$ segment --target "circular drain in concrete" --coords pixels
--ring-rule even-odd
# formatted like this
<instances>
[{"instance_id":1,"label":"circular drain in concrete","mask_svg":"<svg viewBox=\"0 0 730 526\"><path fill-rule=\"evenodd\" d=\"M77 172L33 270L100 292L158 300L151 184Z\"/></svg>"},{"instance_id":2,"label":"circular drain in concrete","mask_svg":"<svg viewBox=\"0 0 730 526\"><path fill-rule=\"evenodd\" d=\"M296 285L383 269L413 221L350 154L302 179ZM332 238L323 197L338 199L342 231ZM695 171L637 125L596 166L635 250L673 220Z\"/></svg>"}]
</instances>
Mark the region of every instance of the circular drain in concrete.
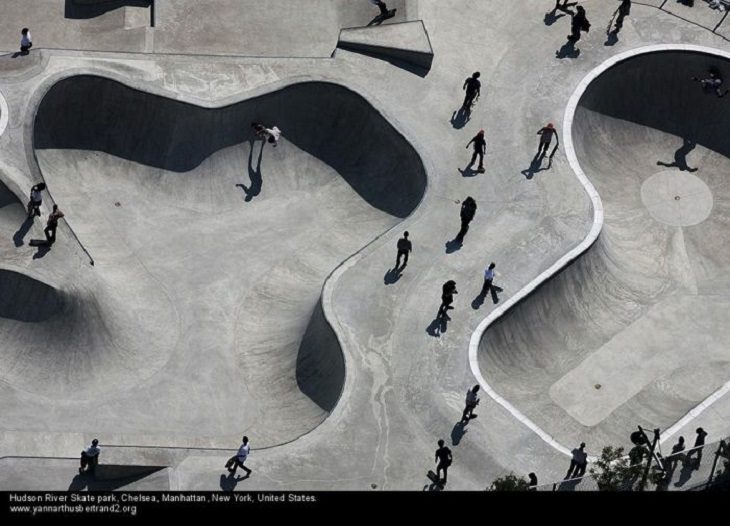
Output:
<instances>
[{"instance_id":1,"label":"circular drain in concrete","mask_svg":"<svg viewBox=\"0 0 730 526\"><path fill-rule=\"evenodd\" d=\"M684 227L696 225L704 221L711 213L713 206L713 197L710 188L700 179L691 173L673 170L658 172L649 178L642 184L641 191L642 201L654 219L667 225Z\"/></svg>"}]
</instances>

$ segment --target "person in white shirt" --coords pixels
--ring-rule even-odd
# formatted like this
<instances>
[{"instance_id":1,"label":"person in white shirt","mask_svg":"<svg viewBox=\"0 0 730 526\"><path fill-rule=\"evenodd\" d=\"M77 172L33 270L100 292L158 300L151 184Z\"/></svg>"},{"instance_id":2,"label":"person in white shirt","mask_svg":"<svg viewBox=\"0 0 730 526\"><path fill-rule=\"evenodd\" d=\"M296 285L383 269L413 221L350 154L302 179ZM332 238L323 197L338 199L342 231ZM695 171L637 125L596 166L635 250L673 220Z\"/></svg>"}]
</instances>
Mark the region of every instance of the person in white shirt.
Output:
<instances>
[{"instance_id":1,"label":"person in white shirt","mask_svg":"<svg viewBox=\"0 0 730 526\"><path fill-rule=\"evenodd\" d=\"M98 445L98 439L95 438L87 448L81 452L79 473L83 473L85 470L90 473L94 473L98 462L100 452L100 448Z\"/></svg>"},{"instance_id":2,"label":"person in white shirt","mask_svg":"<svg viewBox=\"0 0 730 526\"><path fill-rule=\"evenodd\" d=\"M21 54L26 55L28 54L30 49L32 46L32 38L30 32L28 28L23 28L21 32L21 37L20 50Z\"/></svg>"},{"instance_id":3,"label":"person in white shirt","mask_svg":"<svg viewBox=\"0 0 730 526\"><path fill-rule=\"evenodd\" d=\"M492 289L492 285L495 274L494 270L496 266L496 264L492 262L484 272L484 281L480 296L486 297L487 293Z\"/></svg>"},{"instance_id":4,"label":"person in white shirt","mask_svg":"<svg viewBox=\"0 0 730 526\"><path fill-rule=\"evenodd\" d=\"M254 130L257 137L267 140L275 147L277 146L282 132L278 127L274 126L271 128L266 128L262 123L254 122L250 124Z\"/></svg>"},{"instance_id":5,"label":"person in white shirt","mask_svg":"<svg viewBox=\"0 0 730 526\"><path fill-rule=\"evenodd\" d=\"M45 183L38 183L31 188L30 197L27 209L28 209L28 217L33 218L41 215L40 211L40 207L42 203L42 191L46 189Z\"/></svg>"},{"instance_id":6,"label":"person in white shirt","mask_svg":"<svg viewBox=\"0 0 730 526\"><path fill-rule=\"evenodd\" d=\"M244 463L249 455L250 451L249 440L247 436L243 436L241 445L237 453L227 461L225 466L232 475L235 475L237 468L240 467L246 472L245 479L251 474L252 470L246 467Z\"/></svg>"},{"instance_id":7,"label":"person in white shirt","mask_svg":"<svg viewBox=\"0 0 730 526\"><path fill-rule=\"evenodd\" d=\"M474 409L476 408L480 401L477 395L479 389L479 385L475 385L473 388L467 391L465 403L465 408L462 415L462 422L468 423L470 419L477 417L473 413Z\"/></svg>"}]
</instances>

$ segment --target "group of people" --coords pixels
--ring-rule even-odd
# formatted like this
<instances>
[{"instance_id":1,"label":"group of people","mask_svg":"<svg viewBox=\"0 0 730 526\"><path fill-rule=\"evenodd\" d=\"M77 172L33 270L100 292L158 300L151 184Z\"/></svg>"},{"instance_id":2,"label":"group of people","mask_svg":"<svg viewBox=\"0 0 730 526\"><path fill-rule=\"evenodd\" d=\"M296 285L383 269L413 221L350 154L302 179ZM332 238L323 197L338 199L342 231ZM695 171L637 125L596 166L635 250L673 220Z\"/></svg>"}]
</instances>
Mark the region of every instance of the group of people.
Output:
<instances>
[{"instance_id":1,"label":"group of people","mask_svg":"<svg viewBox=\"0 0 730 526\"><path fill-rule=\"evenodd\" d=\"M590 31L591 25L587 17L585 8L575 2L569 2L569 0L556 0L552 13L561 11L571 16L571 32L567 37L569 42L576 44L581 38L581 33ZM625 18L630 15L631 7L631 0L618 0L620 3L613 15L607 29L607 34L615 36L622 30ZM575 12L569 9L575 5Z\"/></svg>"},{"instance_id":2,"label":"group of people","mask_svg":"<svg viewBox=\"0 0 730 526\"><path fill-rule=\"evenodd\" d=\"M28 219L32 221L37 216L41 216L40 208L42 204L42 192L47 189L45 183L38 183L31 188L29 201L27 207L28 215ZM48 217L46 226L44 232L48 245L55 243L56 237L56 232L59 220L65 216L56 203L54 204L51 212Z\"/></svg>"}]
</instances>

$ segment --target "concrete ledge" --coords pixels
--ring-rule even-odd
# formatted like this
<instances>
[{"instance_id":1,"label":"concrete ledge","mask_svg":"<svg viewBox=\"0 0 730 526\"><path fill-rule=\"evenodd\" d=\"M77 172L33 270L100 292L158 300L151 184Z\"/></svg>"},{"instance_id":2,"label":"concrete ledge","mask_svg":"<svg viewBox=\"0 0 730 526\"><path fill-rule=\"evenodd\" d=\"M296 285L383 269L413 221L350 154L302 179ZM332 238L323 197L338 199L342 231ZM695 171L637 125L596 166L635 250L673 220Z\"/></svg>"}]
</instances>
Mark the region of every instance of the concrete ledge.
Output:
<instances>
[{"instance_id":1,"label":"concrete ledge","mask_svg":"<svg viewBox=\"0 0 730 526\"><path fill-rule=\"evenodd\" d=\"M370 27L350 28L341 30L338 42L338 48L400 60L430 70L434 54L425 26L421 20Z\"/></svg>"}]
</instances>

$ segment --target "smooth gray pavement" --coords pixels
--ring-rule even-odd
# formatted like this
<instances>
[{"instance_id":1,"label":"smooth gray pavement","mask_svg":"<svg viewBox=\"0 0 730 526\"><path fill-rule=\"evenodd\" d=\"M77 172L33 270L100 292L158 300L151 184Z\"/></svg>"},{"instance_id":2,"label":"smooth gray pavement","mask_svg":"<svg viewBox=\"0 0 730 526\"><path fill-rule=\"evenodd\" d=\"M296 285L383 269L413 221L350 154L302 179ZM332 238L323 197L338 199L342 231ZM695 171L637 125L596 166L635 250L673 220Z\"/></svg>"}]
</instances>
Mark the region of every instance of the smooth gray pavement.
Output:
<instances>
[{"instance_id":1,"label":"smooth gray pavement","mask_svg":"<svg viewBox=\"0 0 730 526\"><path fill-rule=\"evenodd\" d=\"M176 55L151 54L157 41L145 27L144 53L110 53L43 49L43 32L33 32L37 45L27 57L0 57L0 89L10 108L9 126L0 137L0 178L9 192L0 192L0 253L3 284L16 295L0 325L10 344L2 347L0 455L43 455L74 458L91 437L101 438L105 464L170 468L159 489L426 489L437 439L444 438L455 453L447 490L481 490L504 472L538 473L541 482L563 478L568 459L486 395L469 425L459 425L465 391L476 383L467 359L471 334L495 306L491 298L477 305L483 268L497 261L498 304L510 298L581 242L594 222L591 202L561 150L550 168L532 166L539 128L552 121L560 128L567 102L585 75L615 54L654 43L695 44L727 49L727 41L705 29L648 5L635 4L616 43L608 46L600 28L611 19L614 2L584 1L595 30L582 38L578 58L555 58L568 33L568 19L544 17L554 2L528 13L506 0L475 2L467 13L462 0L418 3L417 15L426 26L436 56L428 76L347 50L317 58L194 57L194 43ZM714 361L721 351L713 343L722 312L697 304L724 300L720 271L728 265L714 243L703 241L723 198L712 170L723 168L724 158L699 142L687 161L714 198L710 216L695 226L676 227L657 222L643 203L640 181L667 172L647 191L651 210L672 206L663 200L677 180L668 165L683 142L656 123L627 123L583 104L576 118L576 145L583 168L605 197L607 225L599 244L502 322L539 315L568 325L522 325L500 355L518 406L527 381L508 353L526 355L521 343L530 339L554 354L556 365L567 364L561 345L598 350L554 377L535 371L540 399L560 399L565 441L585 438L593 455L608 441L621 441L641 421L669 425L722 375L706 365L705 341ZM670 347L665 360L643 360L626 374L634 415L619 415L621 398L607 365L624 367L626 346L638 357L664 348L662 319L702 326L703 346ZM39 219L23 234L20 230L28 188L43 177L49 185L43 215L55 199L66 213L55 247L41 256L27 242L42 235ZM251 479L231 482L222 468L244 431L252 438ZM248 144L250 119L278 125L284 133L277 149L266 146L258 173L259 146ZM617 276L626 304L588 305L596 321L576 319L568 303L601 302L609 276ZM576 380L593 357L603 374L595 413L570 394L586 395L586 385ZM477 69L482 72L482 96L468 122L458 116L464 79ZM455 252L446 245L458 231L460 202L470 194L480 206L463 246ZM486 174L468 171L466 143L482 127L487 133ZM460 291L447 327L434 324L442 282L454 278ZM74 479L72 460L68 467L23 479L23 487L64 488ZM712 441L727 433L727 402L723 399L700 416ZM409 229L415 250L403 275L394 274L395 243ZM584 281L564 291L568 299L540 295L581 265L587 265ZM591 285L591 261L608 267L593 296L579 292ZM213 34L221 24L198 13L199 34ZM26 289L47 299L48 310L28 308ZM535 301L554 301L560 312L530 311ZM604 346L608 319L614 320L618 340ZM693 211L708 205L693 192L685 196ZM640 93L657 94L666 86L644 81ZM644 257L625 257L641 240L647 243ZM646 326L632 334L626 327L632 314ZM310 17L310 11L281 18L290 25ZM619 160L628 172L611 178L610 166ZM674 251L680 232L685 241L684 261ZM667 407L657 407L658 392L666 385ZM40 474L47 460L24 463ZM627 159L612 135L627 141ZM676 105L696 94L677 91ZM679 372L657 381L665 366ZM297 57L296 34L287 57ZM718 295L703 292L717 280ZM640 137L647 147L628 150ZM612 417L621 429L605 431ZM686 316L688 307L707 318Z\"/></svg>"}]
</instances>

